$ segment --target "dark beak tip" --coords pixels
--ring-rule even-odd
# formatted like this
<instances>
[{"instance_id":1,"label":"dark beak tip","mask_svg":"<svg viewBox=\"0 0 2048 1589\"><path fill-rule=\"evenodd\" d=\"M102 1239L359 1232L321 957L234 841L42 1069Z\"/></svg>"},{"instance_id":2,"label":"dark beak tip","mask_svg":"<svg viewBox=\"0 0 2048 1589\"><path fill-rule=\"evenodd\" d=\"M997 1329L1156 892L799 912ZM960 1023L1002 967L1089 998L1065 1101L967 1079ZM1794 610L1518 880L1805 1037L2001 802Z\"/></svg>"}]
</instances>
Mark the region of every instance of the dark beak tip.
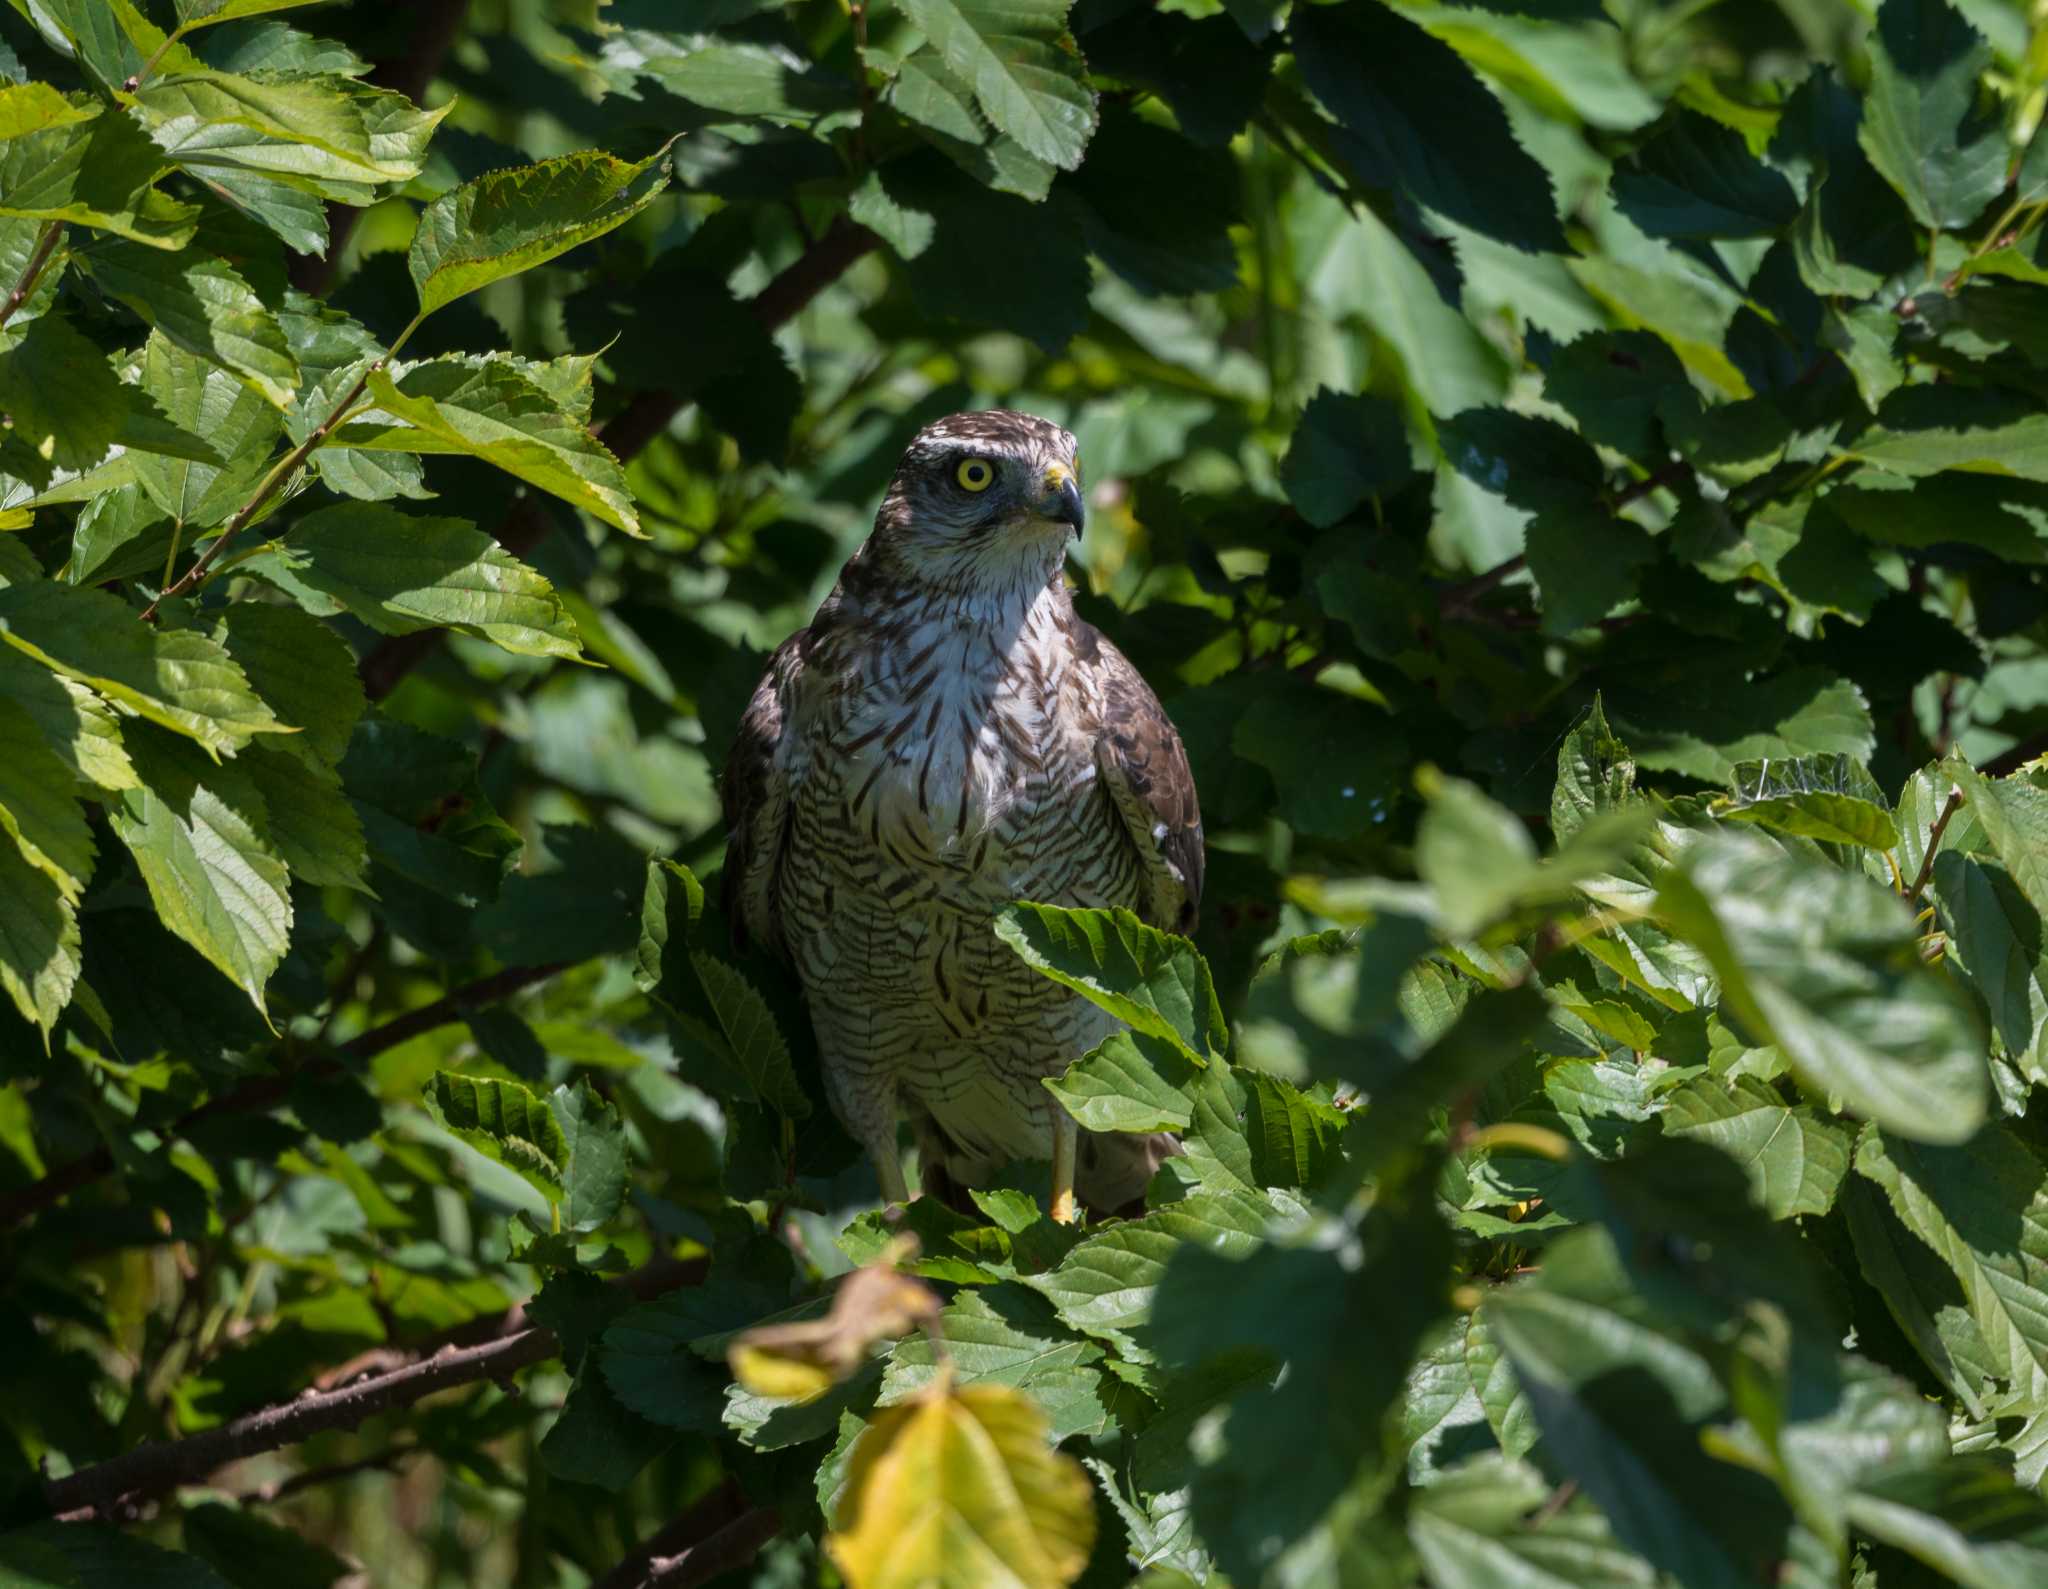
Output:
<instances>
[{"instance_id":1,"label":"dark beak tip","mask_svg":"<svg viewBox=\"0 0 2048 1589\"><path fill-rule=\"evenodd\" d=\"M1074 538L1080 538L1085 528L1085 503L1077 483L1070 478L1064 481L1060 488L1058 518L1070 526Z\"/></svg>"}]
</instances>

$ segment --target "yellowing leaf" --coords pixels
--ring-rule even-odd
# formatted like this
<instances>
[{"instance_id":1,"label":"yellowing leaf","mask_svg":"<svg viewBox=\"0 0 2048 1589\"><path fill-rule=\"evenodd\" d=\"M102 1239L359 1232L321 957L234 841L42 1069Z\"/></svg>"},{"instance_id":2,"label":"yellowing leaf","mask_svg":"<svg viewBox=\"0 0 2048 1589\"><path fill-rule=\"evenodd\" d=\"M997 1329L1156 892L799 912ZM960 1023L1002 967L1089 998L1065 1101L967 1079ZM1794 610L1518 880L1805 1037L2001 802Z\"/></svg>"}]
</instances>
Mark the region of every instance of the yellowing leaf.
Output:
<instances>
[{"instance_id":1,"label":"yellowing leaf","mask_svg":"<svg viewBox=\"0 0 2048 1589\"><path fill-rule=\"evenodd\" d=\"M818 1395L859 1368L876 1342L901 1336L921 1322L936 1317L941 1306L936 1295L920 1281L894 1271L895 1254L885 1253L883 1260L855 1270L840 1283L827 1319L753 1327L735 1337L727 1352L734 1374L749 1391L768 1396L810 1398ZM904 1257L915 1251L915 1238L898 1238Z\"/></svg>"},{"instance_id":2,"label":"yellowing leaf","mask_svg":"<svg viewBox=\"0 0 2048 1589\"><path fill-rule=\"evenodd\" d=\"M784 1351L748 1344L743 1338L735 1340L729 1351L729 1361L738 1382L755 1395L808 1400L821 1395L835 1383L835 1376L829 1368Z\"/></svg>"},{"instance_id":3,"label":"yellowing leaf","mask_svg":"<svg viewBox=\"0 0 2048 1589\"><path fill-rule=\"evenodd\" d=\"M1065 1589L1087 1564L1095 1530L1090 1482L1079 1464L1046 1443L1046 1419L1026 1396L1011 1387L983 1384L954 1389L948 1375L923 1396L884 1411L874 1418L853 1448L836 1531L826 1540L828 1552L852 1589L981 1589L988 1585L1018 1585L1028 1589Z\"/></svg>"}]
</instances>

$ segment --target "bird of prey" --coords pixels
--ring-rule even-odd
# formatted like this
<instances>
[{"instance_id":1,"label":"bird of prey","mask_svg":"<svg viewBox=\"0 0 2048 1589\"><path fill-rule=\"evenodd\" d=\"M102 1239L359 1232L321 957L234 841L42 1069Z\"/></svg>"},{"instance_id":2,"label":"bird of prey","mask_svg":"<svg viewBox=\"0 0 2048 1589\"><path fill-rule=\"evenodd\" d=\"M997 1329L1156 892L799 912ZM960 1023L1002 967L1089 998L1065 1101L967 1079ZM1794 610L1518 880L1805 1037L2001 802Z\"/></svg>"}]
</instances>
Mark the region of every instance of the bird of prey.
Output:
<instances>
[{"instance_id":1,"label":"bird of prey","mask_svg":"<svg viewBox=\"0 0 2048 1589\"><path fill-rule=\"evenodd\" d=\"M776 649L746 711L720 785L730 838L724 884L734 931L786 953L804 985L832 1106L873 1159L887 1201L909 1197L896 1139L899 1120L913 1124L927 1191L982 1185L1013 1159L1052 1159L1054 1217L1071 1221L1075 1197L1108 1211L1139 1197L1171 1138L1082 1133L1042 1085L1120 1026L1111 1016L1028 968L993 933L993 917L1011 901L1129 909L1157 928L1192 932L1204 874L1204 847L1195 787L1181 741L1150 687L1113 644L1077 615L1063 575L1066 546L1084 525L1075 437L1047 420L1013 410L960 412L920 429L902 456L868 539L849 559L814 621Z\"/></svg>"}]
</instances>

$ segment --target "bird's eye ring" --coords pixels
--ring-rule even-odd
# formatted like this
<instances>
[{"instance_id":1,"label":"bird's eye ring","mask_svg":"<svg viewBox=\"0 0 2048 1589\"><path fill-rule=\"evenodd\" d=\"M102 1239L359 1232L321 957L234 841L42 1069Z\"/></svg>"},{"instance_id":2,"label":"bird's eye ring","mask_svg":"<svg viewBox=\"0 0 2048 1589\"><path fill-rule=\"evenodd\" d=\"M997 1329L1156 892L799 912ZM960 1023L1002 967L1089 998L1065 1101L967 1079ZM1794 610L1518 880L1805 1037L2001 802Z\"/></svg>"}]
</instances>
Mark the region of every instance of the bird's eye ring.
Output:
<instances>
[{"instance_id":1,"label":"bird's eye ring","mask_svg":"<svg viewBox=\"0 0 2048 1589\"><path fill-rule=\"evenodd\" d=\"M985 490L993 483L995 472L989 461L979 458L966 458L957 466L956 478L960 486L970 492L978 493Z\"/></svg>"}]
</instances>

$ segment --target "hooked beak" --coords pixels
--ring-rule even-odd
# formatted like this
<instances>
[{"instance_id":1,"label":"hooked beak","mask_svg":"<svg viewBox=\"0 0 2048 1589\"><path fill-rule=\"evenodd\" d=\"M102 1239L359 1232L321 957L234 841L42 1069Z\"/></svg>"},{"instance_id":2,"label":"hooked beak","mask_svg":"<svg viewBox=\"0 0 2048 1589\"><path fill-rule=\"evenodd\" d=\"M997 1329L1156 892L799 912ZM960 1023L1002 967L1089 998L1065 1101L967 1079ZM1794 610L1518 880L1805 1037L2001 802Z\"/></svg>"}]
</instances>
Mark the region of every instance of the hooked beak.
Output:
<instances>
[{"instance_id":1,"label":"hooked beak","mask_svg":"<svg viewBox=\"0 0 2048 1589\"><path fill-rule=\"evenodd\" d=\"M1048 467L1044 481L1044 490L1035 508L1041 518L1067 524L1076 540L1082 535L1085 521L1085 506L1078 482L1072 473L1062 465L1054 464Z\"/></svg>"}]
</instances>

